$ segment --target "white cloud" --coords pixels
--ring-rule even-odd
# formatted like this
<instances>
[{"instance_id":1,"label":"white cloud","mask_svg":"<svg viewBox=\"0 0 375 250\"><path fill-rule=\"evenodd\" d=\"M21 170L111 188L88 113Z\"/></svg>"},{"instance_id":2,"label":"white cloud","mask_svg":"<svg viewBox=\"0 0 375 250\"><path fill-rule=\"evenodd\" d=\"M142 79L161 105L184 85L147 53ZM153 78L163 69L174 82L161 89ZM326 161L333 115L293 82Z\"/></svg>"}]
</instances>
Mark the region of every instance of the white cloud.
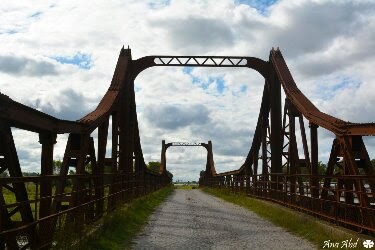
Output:
<instances>
[{"instance_id":1,"label":"white cloud","mask_svg":"<svg viewBox=\"0 0 375 250\"><path fill-rule=\"evenodd\" d=\"M364 122L375 120L373 109L375 105L374 86L375 73L371 66L375 64L375 54L371 50L375 45L375 2L368 1L281 0L270 6L265 12L233 0L211 1L204 0L184 1L105 1L99 0L83 2L71 1L37 1L31 6L28 1L8 1L0 3L0 39L0 91L14 99L62 118L76 119L94 108L107 89L110 82L121 46L130 45L134 59L153 54L190 55L226 55L255 56L267 60L271 46L279 46L300 89L323 111L343 119ZM136 80L137 91L136 96L138 116L143 150L147 161L160 159L161 139L169 141L212 141L218 171L225 171L238 168L242 163L250 146L258 114L264 81L257 72L245 69L219 69L195 68L188 74L181 68L151 68L141 73ZM168 163L177 179L198 178L199 170L205 167L205 150L168 150ZM37 169L36 152L31 145L35 138L27 136L18 143L23 146L21 155L23 166ZM62 57L71 58L78 54L91 56L92 68L82 69L73 65L62 64L50 58ZM321 160L326 161L333 139L320 129L321 140L319 147ZM66 136L60 136L56 148L56 157L62 157ZM167 109L176 116L181 115L180 123L174 123L170 114L164 115ZM374 153L375 143L367 138L370 153ZM225 87L221 93L217 91L218 80L223 81ZM208 84L207 89L194 83L195 79ZM251 6L257 6L254 0Z\"/></svg>"}]
</instances>

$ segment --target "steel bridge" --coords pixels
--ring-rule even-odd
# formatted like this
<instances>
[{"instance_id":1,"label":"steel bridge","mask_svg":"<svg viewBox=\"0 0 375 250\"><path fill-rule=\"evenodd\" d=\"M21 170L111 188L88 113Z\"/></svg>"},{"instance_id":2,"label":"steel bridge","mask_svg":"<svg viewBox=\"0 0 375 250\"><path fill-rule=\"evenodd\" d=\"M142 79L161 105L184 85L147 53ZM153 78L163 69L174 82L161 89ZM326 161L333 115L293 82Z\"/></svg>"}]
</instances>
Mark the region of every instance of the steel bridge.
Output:
<instances>
[{"instance_id":1,"label":"steel bridge","mask_svg":"<svg viewBox=\"0 0 375 250\"><path fill-rule=\"evenodd\" d=\"M216 175L216 171L214 165L212 142L208 140L208 143L200 143L180 142L175 142L165 143L165 140L162 140L161 158L161 162L160 171L162 173L166 171L166 152L169 147L204 147L207 151L207 157L206 166L205 170L200 173L210 173L212 177L213 176Z\"/></svg>"},{"instance_id":2,"label":"steel bridge","mask_svg":"<svg viewBox=\"0 0 375 250\"><path fill-rule=\"evenodd\" d=\"M8 170L10 177L0 178L0 248L16 249L23 248L51 248L70 232L85 232L86 226L111 212L116 206L169 184L172 180L166 173L166 151L169 146L190 146L181 144L162 144L160 172L149 171L144 160L140 140L135 100L134 81L138 74L149 67L160 66L229 67L243 67L255 70L263 76L265 81L258 119L252 143L245 161L237 170L223 173L216 173L211 142L199 144L207 149L207 164L199 179L200 185L224 188L245 192L249 195L276 202L362 232L375 233L374 193L375 187L374 170L362 137L375 135L375 123L352 123L341 120L320 111L298 88L279 49L271 49L268 61L252 57L208 56L148 56L133 61L130 50L122 47L110 86L95 110L77 121L61 120L14 101L5 95L0 94L0 173ZM11 127L38 133L41 146L41 172L39 177L23 177ZM324 174L318 174L318 128L325 129L335 134L327 167ZM57 134L69 134L60 172L53 174L53 152ZM94 131L98 131L98 141L95 145L92 135ZM287 97L283 108L281 96L282 89ZM75 175L67 174L70 167L75 169ZM302 144L296 138L298 130L301 134ZM106 158L107 147L111 150L111 156ZM111 145L106 144L111 131ZM304 120L308 121L309 127L305 128ZM299 155L298 148L304 151Z\"/></svg>"}]
</instances>

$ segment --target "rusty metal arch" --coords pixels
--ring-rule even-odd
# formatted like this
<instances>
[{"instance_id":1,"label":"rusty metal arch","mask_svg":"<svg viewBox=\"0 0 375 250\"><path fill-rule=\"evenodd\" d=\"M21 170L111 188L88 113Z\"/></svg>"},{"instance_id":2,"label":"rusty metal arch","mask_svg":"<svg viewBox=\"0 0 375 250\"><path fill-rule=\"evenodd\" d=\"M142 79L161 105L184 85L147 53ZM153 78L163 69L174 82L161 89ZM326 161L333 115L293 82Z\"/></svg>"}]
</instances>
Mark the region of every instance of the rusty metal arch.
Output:
<instances>
[{"instance_id":1,"label":"rusty metal arch","mask_svg":"<svg viewBox=\"0 0 375 250\"><path fill-rule=\"evenodd\" d=\"M200 185L221 186L244 191L249 195L274 201L356 229L375 232L375 207L373 203L375 195L375 171L363 140L363 136L375 136L375 123L350 123L321 112L298 88L280 51L271 49L268 62L252 57L203 56L149 56L132 61L131 50L122 48L110 86L95 110L77 121L66 121L53 117L14 101L5 95L0 94L0 173L9 170L10 178L0 178L0 186L15 194L16 203L7 205L2 192L0 196L0 248L19 248L16 237L21 236L26 237L27 245L22 247L38 248L51 246L59 216L66 215L79 227L101 217L105 207L110 211L120 202L167 185L171 181L163 170L158 173L148 170L144 161L139 132L135 100L134 81L138 74L151 66L244 67L256 70L266 79L257 123L252 143L244 164L234 171L216 174L211 149L208 157L205 174L200 178ZM39 141L42 145L40 177L23 177L11 130L12 126L39 134ZM323 127L335 134L325 175L318 175L318 127ZM57 134L69 133L60 174L53 176L53 151ZM34 201L29 199L25 185L29 182L38 183L41 195ZM107 206L104 206L104 166L110 166L110 176ZM300 125L304 158L299 157L296 136L296 118ZM108 129L112 129L112 150L110 159L106 157ZM309 122L310 132L310 145L308 145L303 118ZM73 181L71 193L65 194L66 181L69 177ZM33 215L31 208L32 202L39 203L38 214ZM98 128L98 145L94 144L91 133ZM67 175L69 167L75 167L77 175L71 177ZM286 99L282 113L281 90L285 91ZM258 161L261 156L263 173L258 175ZM92 173L85 171L86 164L92 164ZM11 218L15 213L20 213L20 221ZM308 174L301 174L301 169L307 169ZM57 189L51 188L54 181ZM108 126L112 117L112 127ZM341 170L335 173L336 167Z\"/></svg>"},{"instance_id":2,"label":"rusty metal arch","mask_svg":"<svg viewBox=\"0 0 375 250\"><path fill-rule=\"evenodd\" d=\"M273 109L274 124L278 123L275 118L280 115L281 117L281 111L277 112L278 101L281 98L279 85L271 89L273 89L272 93L268 92L271 88L272 79L275 75L271 61L265 61L259 58L254 57L232 56L179 56L158 55L154 56L146 56L132 61L131 72L132 72L129 77L133 83L138 75L143 71L149 68L158 66L161 67L169 66L186 67L222 67L226 68L231 67L237 67L253 69L265 78L265 91L267 87L267 92L263 93L263 98L267 94L275 96L276 100L273 101ZM253 173L251 166L252 162L254 162L252 150L250 149L245 162L238 170L222 173L221 175L229 174L248 173ZM273 151L274 152L272 159L275 165L281 164L281 149L277 149L281 147L281 141L279 145L273 144ZM281 126L276 125L274 130L277 132L272 134L274 134L274 141L278 140L277 136L281 134ZM211 176L214 172L216 176L216 170L205 172ZM265 107L260 109L265 110Z\"/></svg>"},{"instance_id":3,"label":"rusty metal arch","mask_svg":"<svg viewBox=\"0 0 375 250\"><path fill-rule=\"evenodd\" d=\"M253 69L261 74L265 78L267 78L269 73L270 67L269 63L261 59L253 57L224 56L147 56L138 59L134 61L133 72L133 79L135 79L140 73L148 68L158 66L168 66L191 67L237 67L248 68Z\"/></svg>"}]
</instances>

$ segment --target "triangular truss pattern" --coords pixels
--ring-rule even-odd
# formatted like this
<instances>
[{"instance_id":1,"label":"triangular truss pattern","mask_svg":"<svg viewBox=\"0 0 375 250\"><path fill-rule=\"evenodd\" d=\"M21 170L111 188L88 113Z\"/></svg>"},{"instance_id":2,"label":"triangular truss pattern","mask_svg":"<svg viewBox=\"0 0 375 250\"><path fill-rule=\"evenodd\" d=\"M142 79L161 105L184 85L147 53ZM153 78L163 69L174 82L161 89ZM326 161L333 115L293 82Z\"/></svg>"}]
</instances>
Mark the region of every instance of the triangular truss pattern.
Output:
<instances>
[{"instance_id":1,"label":"triangular truss pattern","mask_svg":"<svg viewBox=\"0 0 375 250\"><path fill-rule=\"evenodd\" d=\"M159 56L155 56L154 60L155 66L190 66L213 67L219 67L217 66L226 67L248 67L247 62L248 57L221 57L211 56L205 57L199 56L191 57L183 56L177 57Z\"/></svg>"},{"instance_id":2,"label":"triangular truss pattern","mask_svg":"<svg viewBox=\"0 0 375 250\"><path fill-rule=\"evenodd\" d=\"M269 69L265 77L266 81L257 125L250 150L244 164L237 170L218 174L212 177L201 177L201 183L210 186L228 187L236 191L244 190L249 195L275 201L321 217L350 227L375 232L374 223L375 208L374 204L375 184L374 167L371 162L363 140L364 136L375 135L375 123L358 124L346 122L321 112L310 102L296 86L282 55L279 50L272 50L270 54ZM326 168L318 159L318 127L334 132L336 137L333 141L331 154ZM281 86L286 96L283 112L281 110ZM307 136L305 124L306 119L309 125L310 135ZM259 158L262 164L257 164Z\"/></svg>"},{"instance_id":3,"label":"triangular truss pattern","mask_svg":"<svg viewBox=\"0 0 375 250\"><path fill-rule=\"evenodd\" d=\"M204 146L207 150L207 160L205 168L201 173L199 183L203 186L217 186L245 192L249 195L277 202L355 229L375 232L374 211L375 180L373 167L362 137L375 135L375 123L359 124L343 121L320 111L298 88L280 51L272 49L267 62L255 57L221 56L147 56L133 61L130 49L122 48L120 53L110 86L95 110L77 121L61 120L16 102L0 93L0 174L9 173L9 177L0 177L0 248L17 249L30 249L50 248L60 234L70 233L79 237L85 226L107 214L122 203L172 183L166 167L166 151L169 146ZM162 143L161 162L159 171L150 170L145 163L141 146L135 100L134 79L144 70L153 66L244 67L258 71L265 79L262 101L252 143L244 164L237 170L221 173L216 173L211 140L207 143ZM41 175L36 177L23 176L17 150L22 150L16 146L13 139L12 127L37 133L41 146ZM318 128L327 130L335 134L329 159L326 167L319 162L318 145ZM68 134L68 139L63 159L58 172L54 171L54 150L57 134ZM286 99L282 110L281 91L284 91ZM94 140L94 130L99 139ZM58 239L58 244L65 242Z\"/></svg>"}]
</instances>

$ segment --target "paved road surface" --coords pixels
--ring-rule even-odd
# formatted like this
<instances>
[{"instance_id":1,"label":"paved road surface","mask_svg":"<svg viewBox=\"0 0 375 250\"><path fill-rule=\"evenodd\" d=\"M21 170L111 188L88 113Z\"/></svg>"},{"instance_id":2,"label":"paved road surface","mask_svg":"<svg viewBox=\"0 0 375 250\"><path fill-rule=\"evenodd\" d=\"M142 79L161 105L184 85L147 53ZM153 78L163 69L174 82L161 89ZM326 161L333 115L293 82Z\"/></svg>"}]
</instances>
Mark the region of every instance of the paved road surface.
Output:
<instances>
[{"instance_id":1,"label":"paved road surface","mask_svg":"<svg viewBox=\"0 0 375 250\"><path fill-rule=\"evenodd\" d=\"M197 189L189 190L181 190L177 189L155 212L151 217L149 222L141 233L135 240L134 249L243 249L315 249L315 247L305 240L293 235L263 219L252 212L207 194Z\"/></svg>"}]
</instances>

